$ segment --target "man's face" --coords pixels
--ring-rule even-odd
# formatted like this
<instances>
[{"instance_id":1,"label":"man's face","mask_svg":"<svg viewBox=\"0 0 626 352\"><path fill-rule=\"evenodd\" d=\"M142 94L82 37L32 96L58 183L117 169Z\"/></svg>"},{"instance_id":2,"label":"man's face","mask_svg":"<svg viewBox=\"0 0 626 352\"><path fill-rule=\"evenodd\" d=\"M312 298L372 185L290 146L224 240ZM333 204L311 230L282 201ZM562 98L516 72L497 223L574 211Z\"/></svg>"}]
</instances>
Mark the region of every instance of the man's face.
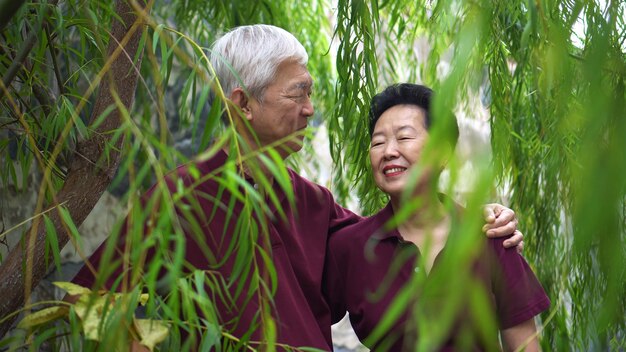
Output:
<instances>
[{"instance_id":1,"label":"man's face","mask_svg":"<svg viewBox=\"0 0 626 352\"><path fill-rule=\"evenodd\" d=\"M304 136L304 130L307 126L308 118L314 114L314 109L310 97L313 81L307 69L295 61L288 60L282 63L277 70L275 79L265 90L262 101L251 98L249 105L251 116L250 123L258 138L261 146L276 143L280 143L276 148L283 157L301 149Z\"/></svg>"}]
</instances>

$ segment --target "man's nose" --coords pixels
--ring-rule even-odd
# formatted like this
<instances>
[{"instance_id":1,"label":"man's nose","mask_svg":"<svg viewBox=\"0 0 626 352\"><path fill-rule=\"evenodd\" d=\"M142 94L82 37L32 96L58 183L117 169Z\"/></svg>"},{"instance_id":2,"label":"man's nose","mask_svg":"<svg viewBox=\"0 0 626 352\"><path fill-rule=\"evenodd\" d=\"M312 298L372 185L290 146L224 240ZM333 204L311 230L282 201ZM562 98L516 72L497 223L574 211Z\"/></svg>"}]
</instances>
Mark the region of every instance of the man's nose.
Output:
<instances>
[{"instance_id":1,"label":"man's nose","mask_svg":"<svg viewBox=\"0 0 626 352\"><path fill-rule=\"evenodd\" d=\"M302 109L302 114L306 116L306 117L310 117L314 115L315 110L314 109L313 104L310 98L310 97L307 96Z\"/></svg>"}]
</instances>

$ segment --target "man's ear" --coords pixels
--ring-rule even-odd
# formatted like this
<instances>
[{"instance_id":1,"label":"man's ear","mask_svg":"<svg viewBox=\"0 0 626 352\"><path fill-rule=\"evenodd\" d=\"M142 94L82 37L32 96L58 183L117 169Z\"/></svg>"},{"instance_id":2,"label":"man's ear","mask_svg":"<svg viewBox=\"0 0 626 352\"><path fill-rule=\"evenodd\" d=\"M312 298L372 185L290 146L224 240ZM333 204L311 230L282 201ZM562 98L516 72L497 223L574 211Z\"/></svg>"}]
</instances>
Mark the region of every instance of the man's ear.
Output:
<instances>
[{"instance_id":1,"label":"man's ear","mask_svg":"<svg viewBox=\"0 0 626 352\"><path fill-rule=\"evenodd\" d=\"M252 114L251 109L249 104L250 100L245 91L240 87L236 87L232 92L230 96L231 101L233 106L237 111L232 111L240 116L244 116L248 121L252 121Z\"/></svg>"}]
</instances>

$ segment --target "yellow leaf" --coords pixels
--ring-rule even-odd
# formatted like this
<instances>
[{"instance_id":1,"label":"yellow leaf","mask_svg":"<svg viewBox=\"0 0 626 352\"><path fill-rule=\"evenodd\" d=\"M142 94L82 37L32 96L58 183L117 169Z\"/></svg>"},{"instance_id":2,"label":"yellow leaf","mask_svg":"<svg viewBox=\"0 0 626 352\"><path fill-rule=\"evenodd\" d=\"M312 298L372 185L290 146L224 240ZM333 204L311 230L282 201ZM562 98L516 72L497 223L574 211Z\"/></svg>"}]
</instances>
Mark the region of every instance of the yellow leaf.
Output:
<instances>
[{"instance_id":1,"label":"yellow leaf","mask_svg":"<svg viewBox=\"0 0 626 352\"><path fill-rule=\"evenodd\" d=\"M66 291L68 294L73 295L79 295L90 294L91 290L82 286L74 284L70 282L53 282L53 284L62 289Z\"/></svg>"},{"instance_id":2,"label":"yellow leaf","mask_svg":"<svg viewBox=\"0 0 626 352\"><path fill-rule=\"evenodd\" d=\"M100 340L99 329L104 318L102 314L103 309L106 302L107 297L96 297L84 295L74 304L74 308L77 315L81 320L85 337L88 339L99 341Z\"/></svg>"},{"instance_id":3,"label":"yellow leaf","mask_svg":"<svg viewBox=\"0 0 626 352\"><path fill-rule=\"evenodd\" d=\"M104 294L107 296L111 297L113 301L118 301L123 300L123 302L127 303L129 302L131 297L132 297L132 293L115 293L105 292ZM149 299L149 294L145 293L144 294L140 294L139 299L139 304L143 306L145 306L147 302Z\"/></svg>"},{"instance_id":4,"label":"yellow leaf","mask_svg":"<svg viewBox=\"0 0 626 352\"><path fill-rule=\"evenodd\" d=\"M21 329L28 330L40 325L47 323L56 319L67 315L70 309L66 306L56 306L52 307L46 308L28 315L21 320L17 326L17 327Z\"/></svg>"},{"instance_id":5,"label":"yellow leaf","mask_svg":"<svg viewBox=\"0 0 626 352\"><path fill-rule=\"evenodd\" d=\"M149 294L145 293L140 295L140 304L144 307L149 299Z\"/></svg>"},{"instance_id":6,"label":"yellow leaf","mask_svg":"<svg viewBox=\"0 0 626 352\"><path fill-rule=\"evenodd\" d=\"M152 351L156 345L164 340L167 336L169 332L169 326L162 322L157 320L143 319L134 319L134 324L137 331L140 337L140 343L148 348Z\"/></svg>"}]
</instances>

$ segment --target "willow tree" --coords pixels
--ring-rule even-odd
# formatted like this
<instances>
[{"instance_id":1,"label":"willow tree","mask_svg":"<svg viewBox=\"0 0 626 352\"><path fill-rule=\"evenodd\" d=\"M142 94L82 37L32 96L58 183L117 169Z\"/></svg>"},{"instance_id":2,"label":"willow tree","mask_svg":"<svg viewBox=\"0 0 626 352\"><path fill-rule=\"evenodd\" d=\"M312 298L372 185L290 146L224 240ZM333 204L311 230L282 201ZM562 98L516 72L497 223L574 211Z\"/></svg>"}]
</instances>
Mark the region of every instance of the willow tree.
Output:
<instances>
[{"instance_id":1,"label":"willow tree","mask_svg":"<svg viewBox=\"0 0 626 352\"><path fill-rule=\"evenodd\" d=\"M369 139L358 132L367 130L366 119L349 119L358 111L361 116L374 89L397 80L420 80L434 87L440 95L437 105L458 106L483 87L488 93L494 178L511 199L510 206L517 211L522 229L527 235L527 255L547 288L553 304L550 313L544 316L542 345L548 350L620 349L624 347L626 274L625 187L623 177L626 160L623 156L625 119L626 40L625 5L617 2L557 1L539 2L437 1L424 5L402 1L384 3L352 1L338 11L337 33L342 40L337 56L339 80L336 95L341 103L333 115L330 131L335 159L346 168L337 170L337 181L357 179L358 196L366 214L380 208L381 196L375 192L363 151ZM414 42L416 36L427 36L431 47L428 57L416 57ZM451 56L450 69L443 77L437 67L443 55ZM347 145L340 143L347 140L356 141Z\"/></svg>"},{"instance_id":2,"label":"willow tree","mask_svg":"<svg viewBox=\"0 0 626 352\"><path fill-rule=\"evenodd\" d=\"M61 79L61 67L57 65L56 54L48 22L56 2L39 6L42 15L34 21L38 31L23 27L27 37L19 49L6 47L4 60L7 67L2 84L5 110L11 117L7 124L17 124L23 137L23 148L30 152L18 152L23 174L27 175L33 158L43 172L43 186L38 195L36 212L41 213L46 200L54 207L64 204L63 212L53 212L46 217L46 226L41 226L40 219L35 219L24 240L24 245L13 248L2 264L1 276L6 299L0 308L3 316L20 307L47 270L48 263L45 259L50 236L54 236L55 248L64 246L69 241L69 231L59 231L67 226L62 216L70 217L78 223L82 223L113 178L120 158L116 149L123 140L112 141L109 132L120 126L122 110L128 109L132 105L137 81L137 71L132 69L135 63L141 63L141 51L137 50L142 28L141 21L137 21L136 11L142 12L145 3L134 9L126 2L120 0L115 8L120 17L112 22L111 33L112 37L103 59L103 68L89 89L93 91L96 84L102 83L93 108L93 117L88 120L95 122L107 109L110 114L105 120L93 125L91 134L74 145L74 152L81 157L64 161L61 167L57 164L58 156L69 139L74 125L85 127L79 120L79 113L85 105L79 102L74 110L56 110L55 101L60 98L59 107L68 108L65 100L74 89L67 90ZM37 62L31 63L46 54L46 50L35 55L30 53L42 33L47 34L46 41L39 46L50 51L61 97L57 96L47 88L47 83L38 77ZM62 186L50 176L55 171L64 181ZM7 330L9 319L0 330L3 335ZM14 166L11 161L7 160L8 171ZM13 185L18 185L13 169ZM136 62L126 55L136 56ZM36 98L37 103L28 100L32 97ZM45 127L52 119L52 127ZM13 82L19 76L18 82Z\"/></svg>"},{"instance_id":3,"label":"willow tree","mask_svg":"<svg viewBox=\"0 0 626 352\"><path fill-rule=\"evenodd\" d=\"M79 145L104 132L101 128L115 115L122 119L119 127L108 127L109 142L102 148L103 162L117 152L123 157L112 186L127 183L121 200L133 210L132 218L145 219L152 215L139 209L137 195L154 182L163 184L163 174L189 159L189 155L176 150L172 136L188 130L194 149L191 154L209 155L222 143L237 143L235 131L219 122L225 104L206 57L210 43L223 31L242 24L269 23L288 29L303 43L310 56L309 68L315 81L316 124L326 125L334 164L331 187L340 201L346 203L355 192L363 215L374 213L386 201L370 180L366 154L369 142L365 117L370 97L388 84L399 81L421 81L438 91L435 109L462 105L481 91L490 113L492 161L478 172L477 194L468 203L468 207L492 198L494 188L511 199L509 206L516 210L527 242L525 253L553 301L550 311L542 317L541 343L546 350L623 349L626 332L626 240L626 183L625 135L626 11L624 3L574 0L538 2L516 1L431 1L423 4L413 1L341 1L337 3L310 1L154 1L151 14L137 12L145 25L136 52L125 57L138 64L139 81L133 106L115 98L119 90L109 89L114 102L99 108L94 91L111 68L106 48L112 44L111 25L120 18L110 2L34 1L16 7L14 1L0 1L2 12L2 29L0 71L3 78L0 148L3 152L2 188L20 185L15 168L44 175L39 192L42 205L32 214L33 226L45 230L47 263L57 262L61 237L80 238L76 227L82 220L58 200L59 191L68 181L68 165L81 156ZM173 203L187 194L183 191L161 201L157 229L168 238L143 238L140 225L128 236L157 246L157 254L144 272L134 271L129 295L120 302L120 314L108 317L99 327L101 344L81 339L85 332L78 316L70 311L69 322L40 326L26 343L35 349L42 343L78 349L104 349L132 337L128 327L141 290L151 293L145 315L171 324L168 339L159 346L164 350L188 349L181 335L205 348L240 349L245 343L220 328L205 287L219 287L219 276L182 275L182 255L162 249L184 237L174 216ZM241 259L238 265L264 267L238 273L258 283L240 294L262 294L271 305L272 284L272 265L265 250L262 246L240 247L231 254ZM263 198L252 188L242 193L249 216L241 218L242 241L263 234L263 223L248 222L266 212ZM169 270L166 295L159 295L156 274L163 269ZM245 187L233 168L230 180L220 180L229 190ZM147 247L139 246L128 253L130 263L140 263ZM17 331L1 345L14 347L25 342ZM278 181L286 164L273 160ZM309 164L295 158L287 162L296 169ZM38 271L28 262L11 270ZM316 152L309 143L302 159L310 159ZM429 51L416 50L417 42L427 40ZM0 235L19 236L19 226ZM450 63L448 70L441 70L442 57ZM272 317L262 320L271 332ZM14 315L2 311L3 323ZM13 288L3 285L3 298ZM262 190L271 198L272 188Z\"/></svg>"}]
</instances>

